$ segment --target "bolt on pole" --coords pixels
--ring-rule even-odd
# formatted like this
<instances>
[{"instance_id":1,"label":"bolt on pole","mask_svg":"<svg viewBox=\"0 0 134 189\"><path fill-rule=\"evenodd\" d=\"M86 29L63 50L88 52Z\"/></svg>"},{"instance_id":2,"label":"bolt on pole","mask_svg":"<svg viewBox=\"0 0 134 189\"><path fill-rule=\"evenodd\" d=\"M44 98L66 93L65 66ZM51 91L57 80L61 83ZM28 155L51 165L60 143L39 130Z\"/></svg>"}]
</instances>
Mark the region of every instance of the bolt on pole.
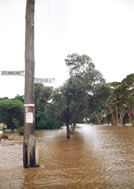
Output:
<instances>
[{"instance_id":1,"label":"bolt on pole","mask_svg":"<svg viewBox=\"0 0 134 189\"><path fill-rule=\"evenodd\" d=\"M35 67L34 56L34 16L35 4L35 0L27 0L26 5L25 28L26 26L25 33L25 81L24 108L24 131L23 150L23 162L24 168L32 167L36 167L35 146L35 121L34 102L34 71Z\"/></svg>"}]
</instances>

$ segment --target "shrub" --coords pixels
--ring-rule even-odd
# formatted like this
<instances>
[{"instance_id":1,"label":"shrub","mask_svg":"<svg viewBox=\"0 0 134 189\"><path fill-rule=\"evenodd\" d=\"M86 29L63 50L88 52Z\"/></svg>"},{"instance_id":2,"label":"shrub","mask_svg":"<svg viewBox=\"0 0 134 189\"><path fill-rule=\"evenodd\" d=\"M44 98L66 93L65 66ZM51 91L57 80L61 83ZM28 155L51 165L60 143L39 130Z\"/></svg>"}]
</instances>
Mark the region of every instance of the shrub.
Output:
<instances>
[{"instance_id":1,"label":"shrub","mask_svg":"<svg viewBox=\"0 0 134 189\"><path fill-rule=\"evenodd\" d=\"M9 99L4 99L0 100L0 122L2 122L7 125L7 128L12 130L16 129L16 128L20 126L18 125L23 125L24 123L24 106L22 102L17 100Z\"/></svg>"},{"instance_id":2,"label":"shrub","mask_svg":"<svg viewBox=\"0 0 134 189\"><path fill-rule=\"evenodd\" d=\"M46 129L57 129L62 127L63 123L59 121L58 121L55 119L42 119L38 121L36 127L37 130Z\"/></svg>"},{"instance_id":3,"label":"shrub","mask_svg":"<svg viewBox=\"0 0 134 189\"><path fill-rule=\"evenodd\" d=\"M18 131L19 135L24 135L24 126L20 127L19 126Z\"/></svg>"}]
</instances>

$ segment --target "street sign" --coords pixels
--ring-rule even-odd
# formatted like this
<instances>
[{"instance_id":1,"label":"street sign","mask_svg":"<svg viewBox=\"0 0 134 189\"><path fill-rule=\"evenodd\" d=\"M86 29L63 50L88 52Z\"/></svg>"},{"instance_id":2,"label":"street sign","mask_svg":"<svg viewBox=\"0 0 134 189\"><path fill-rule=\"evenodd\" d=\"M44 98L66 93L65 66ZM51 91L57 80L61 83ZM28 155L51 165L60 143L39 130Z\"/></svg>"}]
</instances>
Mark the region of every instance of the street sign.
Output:
<instances>
[{"instance_id":1,"label":"street sign","mask_svg":"<svg viewBox=\"0 0 134 189\"><path fill-rule=\"evenodd\" d=\"M34 81L34 83L54 83L55 82L55 78L35 78Z\"/></svg>"},{"instance_id":2,"label":"street sign","mask_svg":"<svg viewBox=\"0 0 134 189\"><path fill-rule=\"evenodd\" d=\"M3 75L8 76L6 75L11 76L24 76L24 71L1 71L1 75Z\"/></svg>"},{"instance_id":3,"label":"street sign","mask_svg":"<svg viewBox=\"0 0 134 189\"><path fill-rule=\"evenodd\" d=\"M25 75L25 71L1 71L1 75L4 76L24 76ZM34 78L34 83L54 83L55 82L55 78Z\"/></svg>"}]
</instances>

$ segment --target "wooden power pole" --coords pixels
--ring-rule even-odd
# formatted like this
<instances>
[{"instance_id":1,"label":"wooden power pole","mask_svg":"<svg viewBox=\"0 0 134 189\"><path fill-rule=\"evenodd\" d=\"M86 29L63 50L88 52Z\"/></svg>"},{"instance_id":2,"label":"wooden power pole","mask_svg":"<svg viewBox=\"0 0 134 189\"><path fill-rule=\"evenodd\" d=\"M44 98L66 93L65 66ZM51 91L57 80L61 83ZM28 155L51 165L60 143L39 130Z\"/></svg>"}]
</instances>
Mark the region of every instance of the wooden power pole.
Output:
<instances>
[{"instance_id":1,"label":"wooden power pole","mask_svg":"<svg viewBox=\"0 0 134 189\"><path fill-rule=\"evenodd\" d=\"M25 168L32 167L36 167L35 147L35 124L34 105L34 69L35 65L34 60L34 14L35 0L27 0L26 9L26 15L25 19L26 23L25 36L25 88L24 107L24 131L23 150L23 164Z\"/></svg>"}]
</instances>

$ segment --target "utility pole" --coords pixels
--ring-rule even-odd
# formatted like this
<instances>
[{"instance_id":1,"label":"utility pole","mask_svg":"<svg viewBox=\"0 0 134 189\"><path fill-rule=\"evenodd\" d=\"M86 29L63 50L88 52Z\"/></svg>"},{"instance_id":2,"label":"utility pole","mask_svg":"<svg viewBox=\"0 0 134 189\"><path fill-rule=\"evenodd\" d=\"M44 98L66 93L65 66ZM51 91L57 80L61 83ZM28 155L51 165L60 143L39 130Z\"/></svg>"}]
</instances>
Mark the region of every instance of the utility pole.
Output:
<instances>
[{"instance_id":1,"label":"utility pole","mask_svg":"<svg viewBox=\"0 0 134 189\"><path fill-rule=\"evenodd\" d=\"M25 33L25 86L24 105L24 131L23 150L23 162L24 168L32 167L36 167L35 146L35 122L34 103L34 70L35 66L34 57L34 14L35 0L27 0L26 7L26 14L25 19L26 23L25 28L26 26Z\"/></svg>"}]
</instances>

